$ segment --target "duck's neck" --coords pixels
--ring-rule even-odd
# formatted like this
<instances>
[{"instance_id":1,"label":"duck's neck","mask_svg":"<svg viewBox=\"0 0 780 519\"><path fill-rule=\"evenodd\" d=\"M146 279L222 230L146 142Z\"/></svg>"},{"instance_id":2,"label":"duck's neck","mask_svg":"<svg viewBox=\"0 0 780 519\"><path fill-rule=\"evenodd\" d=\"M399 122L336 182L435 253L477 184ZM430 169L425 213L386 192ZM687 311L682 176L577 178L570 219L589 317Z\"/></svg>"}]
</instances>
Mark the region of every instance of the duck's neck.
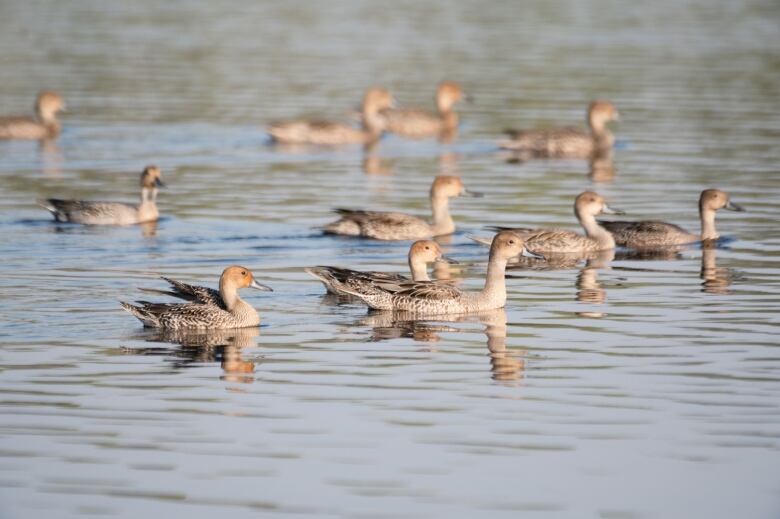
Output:
<instances>
[{"instance_id":1,"label":"duck's neck","mask_svg":"<svg viewBox=\"0 0 780 519\"><path fill-rule=\"evenodd\" d=\"M149 204L153 204L156 202L157 190L156 188L142 187L141 196L141 205Z\"/></svg>"},{"instance_id":2,"label":"duck's neck","mask_svg":"<svg viewBox=\"0 0 780 519\"><path fill-rule=\"evenodd\" d=\"M434 195L431 197L432 213L432 229L434 235L441 235L450 234L455 231L455 225L449 211L449 198L445 196L438 196Z\"/></svg>"},{"instance_id":3,"label":"duck's neck","mask_svg":"<svg viewBox=\"0 0 780 519\"><path fill-rule=\"evenodd\" d=\"M374 109L364 109L362 116L362 126L363 130L366 135L366 142L369 144L373 143L379 140L384 130L384 120L378 111Z\"/></svg>"},{"instance_id":4,"label":"duck's neck","mask_svg":"<svg viewBox=\"0 0 780 519\"><path fill-rule=\"evenodd\" d=\"M506 302L506 295L505 272L507 263L507 259L497 257L492 253L488 263L485 285L480 294L485 303L486 308L499 308L504 306Z\"/></svg>"},{"instance_id":5,"label":"duck's neck","mask_svg":"<svg viewBox=\"0 0 780 519\"><path fill-rule=\"evenodd\" d=\"M440 115L442 123L442 128L443 132L451 132L457 129L459 122L459 116L451 107L446 110L440 110Z\"/></svg>"},{"instance_id":6,"label":"duck's neck","mask_svg":"<svg viewBox=\"0 0 780 519\"><path fill-rule=\"evenodd\" d=\"M701 232L701 240L714 240L719 238L719 235L716 230L715 223L715 210L704 208L704 209L700 208Z\"/></svg>"},{"instance_id":7,"label":"duck's neck","mask_svg":"<svg viewBox=\"0 0 780 519\"><path fill-rule=\"evenodd\" d=\"M427 264L423 261L413 258L412 259L411 254L408 261L413 281L430 281L427 270Z\"/></svg>"},{"instance_id":8,"label":"duck's neck","mask_svg":"<svg viewBox=\"0 0 780 519\"><path fill-rule=\"evenodd\" d=\"M589 121L590 130L598 150L608 150L613 148L615 140L613 135L607 127L605 122L599 122Z\"/></svg>"},{"instance_id":9,"label":"duck's neck","mask_svg":"<svg viewBox=\"0 0 780 519\"><path fill-rule=\"evenodd\" d=\"M604 228L599 225L594 215L588 214L579 214L578 212L577 216L587 236L598 243L600 249L611 249L615 248L615 241L613 235Z\"/></svg>"},{"instance_id":10,"label":"duck's neck","mask_svg":"<svg viewBox=\"0 0 780 519\"><path fill-rule=\"evenodd\" d=\"M38 112L37 115L39 120L42 125L46 127L49 136L53 137L58 135L61 129L61 125L57 119L55 114L44 113Z\"/></svg>"},{"instance_id":11,"label":"duck's neck","mask_svg":"<svg viewBox=\"0 0 780 519\"><path fill-rule=\"evenodd\" d=\"M227 282L220 278L219 292L227 310L233 312L242 301L238 295L238 291L234 284Z\"/></svg>"}]
</instances>

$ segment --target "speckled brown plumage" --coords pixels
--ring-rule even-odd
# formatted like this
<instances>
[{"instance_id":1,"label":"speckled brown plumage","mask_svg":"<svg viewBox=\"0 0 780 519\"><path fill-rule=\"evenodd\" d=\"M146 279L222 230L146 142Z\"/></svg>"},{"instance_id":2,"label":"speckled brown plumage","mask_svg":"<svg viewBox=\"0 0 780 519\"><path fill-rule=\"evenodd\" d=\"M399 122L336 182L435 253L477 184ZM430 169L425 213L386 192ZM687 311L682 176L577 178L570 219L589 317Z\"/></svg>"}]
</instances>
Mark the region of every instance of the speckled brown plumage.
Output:
<instances>
[{"instance_id":1,"label":"speckled brown plumage","mask_svg":"<svg viewBox=\"0 0 780 519\"><path fill-rule=\"evenodd\" d=\"M485 285L480 292L469 292L463 291L447 283L437 282L414 282L408 283L386 282L375 282L372 291L359 292L346 289L345 291L362 299L372 308L383 310L400 310L425 315L467 313L504 307L506 300L506 289L504 275L508 259L524 252L523 239L514 233L506 231L496 235L492 242Z\"/></svg>"},{"instance_id":2,"label":"speckled brown plumage","mask_svg":"<svg viewBox=\"0 0 780 519\"><path fill-rule=\"evenodd\" d=\"M335 210L342 218L323 227L324 233L352 236L359 236L382 240L410 240L428 238L441 235L450 234L455 231L455 225L449 213L448 198L460 196L482 196L465 189L461 180L454 176L439 176L434 179L430 193L432 209L432 223L421 218L403 213L342 209Z\"/></svg>"},{"instance_id":3,"label":"speckled brown plumage","mask_svg":"<svg viewBox=\"0 0 780 519\"><path fill-rule=\"evenodd\" d=\"M589 132L574 128L563 128L528 130L507 130L510 139L499 142L500 148L518 152L525 158L576 158L587 159L606 152L614 146L614 137L605 124L610 121L618 119L618 112L612 103L605 101L594 101L590 106L587 119Z\"/></svg>"},{"instance_id":4,"label":"speckled brown plumage","mask_svg":"<svg viewBox=\"0 0 780 519\"><path fill-rule=\"evenodd\" d=\"M146 292L161 293L189 301L188 303L156 303L145 301L137 301L138 305L120 302L122 307L143 322L143 326L174 329L225 329L258 326L261 320L257 311L238 296L238 289L247 287L271 291L268 287L258 284L249 270L240 266L231 266L224 270L220 279L220 287L219 291L204 287L190 285L165 278L172 286L172 291L145 290Z\"/></svg>"},{"instance_id":5,"label":"speckled brown plumage","mask_svg":"<svg viewBox=\"0 0 780 519\"><path fill-rule=\"evenodd\" d=\"M64 110L65 106L63 101L59 94L53 92L45 91L38 95L35 106L35 118L19 116L4 117L0 118L0 139L20 139L37 140L54 139L60 132L61 126L55 115L60 111Z\"/></svg>"},{"instance_id":6,"label":"speckled brown plumage","mask_svg":"<svg viewBox=\"0 0 780 519\"><path fill-rule=\"evenodd\" d=\"M156 221L159 217L159 212L156 205L157 188L163 186L161 179L161 171L155 166L148 166L141 174L140 180L141 190L141 202L137 204L129 204L114 202L67 200L53 198L37 200L37 204L51 212L56 221L92 225L128 225Z\"/></svg>"},{"instance_id":7,"label":"speckled brown plumage","mask_svg":"<svg viewBox=\"0 0 780 519\"><path fill-rule=\"evenodd\" d=\"M465 97L461 88L457 83L450 81L443 81L438 87L436 97L437 113L415 108L391 108L383 111L386 131L406 137L415 139L435 136L445 140L451 140L456 134L459 121L458 115L454 110L454 105Z\"/></svg>"},{"instance_id":8,"label":"speckled brown plumage","mask_svg":"<svg viewBox=\"0 0 780 519\"><path fill-rule=\"evenodd\" d=\"M613 235L616 243L621 246L635 248L657 248L678 245L704 240L713 240L719 237L715 227L715 214L720 208L735 211L745 211L742 207L730 201L729 194L717 189L707 189L701 192L699 200L699 209L701 225L701 234L691 233L676 225L659 221L639 221L635 222L623 221L600 221L599 224Z\"/></svg>"},{"instance_id":9,"label":"speckled brown plumage","mask_svg":"<svg viewBox=\"0 0 780 519\"><path fill-rule=\"evenodd\" d=\"M355 128L347 124L321 120L298 120L275 122L270 124L267 130L273 141L284 144L308 144L317 145L368 144L377 141L384 130L384 119L378 115L380 111L391 106L392 102L392 96L388 91L382 88L375 87L368 90L364 97L361 114L362 128Z\"/></svg>"}]
</instances>

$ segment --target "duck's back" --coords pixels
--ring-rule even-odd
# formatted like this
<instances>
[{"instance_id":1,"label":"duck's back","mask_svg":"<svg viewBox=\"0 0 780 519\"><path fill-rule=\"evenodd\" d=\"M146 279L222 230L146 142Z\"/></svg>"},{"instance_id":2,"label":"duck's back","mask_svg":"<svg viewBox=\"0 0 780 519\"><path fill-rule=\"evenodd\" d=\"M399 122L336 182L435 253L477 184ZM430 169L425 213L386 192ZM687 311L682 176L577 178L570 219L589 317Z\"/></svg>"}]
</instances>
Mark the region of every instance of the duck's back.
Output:
<instances>
[{"instance_id":1,"label":"duck's back","mask_svg":"<svg viewBox=\"0 0 780 519\"><path fill-rule=\"evenodd\" d=\"M6 117L0 119L0 139L22 139L39 140L56 136L56 131L39 122L27 117Z\"/></svg>"},{"instance_id":2,"label":"duck's back","mask_svg":"<svg viewBox=\"0 0 780 519\"><path fill-rule=\"evenodd\" d=\"M326 287L328 292L343 295L351 295L345 289L363 294L379 293L376 283L402 283L411 281L401 274L372 271L359 271L337 267L321 266L304 269L309 273L321 280Z\"/></svg>"},{"instance_id":3,"label":"duck's back","mask_svg":"<svg viewBox=\"0 0 780 519\"><path fill-rule=\"evenodd\" d=\"M276 142L288 144L300 144L333 145L355 143L363 143L366 139L366 134L358 129L342 123L317 120L298 120L273 123L268 127L268 133Z\"/></svg>"},{"instance_id":4,"label":"duck's back","mask_svg":"<svg viewBox=\"0 0 780 519\"><path fill-rule=\"evenodd\" d=\"M127 225L140 223L138 206L115 202L101 202L55 199L38 200L40 205L50 211L57 221L93 225Z\"/></svg>"},{"instance_id":5,"label":"duck's back","mask_svg":"<svg viewBox=\"0 0 780 519\"><path fill-rule=\"evenodd\" d=\"M572 253L597 250L600 248L597 242L588 237L569 230L559 229L546 229L536 231L530 234L525 237L525 244L528 250L532 252L541 254L550 253Z\"/></svg>"},{"instance_id":6,"label":"duck's back","mask_svg":"<svg viewBox=\"0 0 780 519\"><path fill-rule=\"evenodd\" d=\"M626 247L645 248L661 247L698 241L699 237L674 224L657 221L640 221L636 222L620 221L600 221L599 224L610 232L613 236L617 245Z\"/></svg>"},{"instance_id":7,"label":"duck's back","mask_svg":"<svg viewBox=\"0 0 780 519\"><path fill-rule=\"evenodd\" d=\"M559 128L555 129L527 130L508 130L509 139L500 143L500 148L525 152L534 157L563 158L586 158L592 154L594 149L594 139L590 133L574 128Z\"/></svg>"},{"instance_id":8,"label":"duck's back","mask_svg":"<svg viewBox=\"0 0 780 519\"><path fill-rule=\"evenodd\" d=\"M407 108L403 109L389 109L382 112L386 131L400 135L413 138L419 138L436 135L442 132L443 127L441 117L437 115L424 110L412 108Z\"/></svg>"},{"instance_id":9,"label":"duck's back","mask_svg":"<svg viewBox=\"0 0 780 519\"><path fill-rule=\"evenodd\" d=\"M367 237L384 240L404 240L419 239L431 237L431 227L424 219L399 212L382 212L344 209L336 209L342 217L337 221L323 227L326 233Z\"/></svg>"}]
</instances>

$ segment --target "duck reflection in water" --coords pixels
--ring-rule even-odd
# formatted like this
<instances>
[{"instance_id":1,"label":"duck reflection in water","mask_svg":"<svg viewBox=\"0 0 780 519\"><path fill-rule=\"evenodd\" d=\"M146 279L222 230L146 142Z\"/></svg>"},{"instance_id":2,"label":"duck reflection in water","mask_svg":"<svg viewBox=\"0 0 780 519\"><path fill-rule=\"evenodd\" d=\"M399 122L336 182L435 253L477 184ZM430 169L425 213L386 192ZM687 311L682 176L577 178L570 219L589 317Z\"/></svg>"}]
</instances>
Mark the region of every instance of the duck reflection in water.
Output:
<instances>
[{"instance_id":1,"label":"duck reflection in water","mask_svg":"<svg viewBox=\"0 0 780 519\"><path fill-rule=\"evenodd\" d=\"M735 276L729 267L717 267L716 260L717 243L714 241L704 241L702 244L702 252L700 276L702 280L702 292L712 294L723 295L731 293L729 287L732 283Z\"/></svg>"},{"instance_id":2,"label":"duck reflection in water","mask_svg":"<svg viewBox=\"0 0 780 519\"><path fill-rule=\"evenodd\" d=\"M371 341L379 341L400 338L410 338L418 342L439 342L443 340L441 333L463 333L469 331L446 323L461 323L478 322L485 326L484 331L486 338L492 378L498 381L514 381L522 379L526 361L522 358L526 351L512 352L508 350L506 345L507 329L507 314L504 308L469 314L426 316L409 312L391 311L370 311L368 315L361 318L355 324L359 326L368 326L372 328ZM425 351L438 352L439 348L426 348Z\"/></svg>"},{"instance_id":3,"label":"duck reflection in water","mask_svg":"<svg viewBox=\"0 0 780 519\"><path fill-rule=\"evenodd\" d=\"M172 358L173 367L178 369L200 364L220 362L224 374L221 379L230 382L250 383L254 381L253 375L257 359L248 360L242 356L241 349L256 347L256 339L259 335L259 327L244 328L217 330L194 330L148 329L143 333L132 336L132 339L158 343L170 343L179 345L179 348L159 347L137 348L122 347L122 352L126 354L141 355L154 355Z\"/></svg>"}]
</instances>

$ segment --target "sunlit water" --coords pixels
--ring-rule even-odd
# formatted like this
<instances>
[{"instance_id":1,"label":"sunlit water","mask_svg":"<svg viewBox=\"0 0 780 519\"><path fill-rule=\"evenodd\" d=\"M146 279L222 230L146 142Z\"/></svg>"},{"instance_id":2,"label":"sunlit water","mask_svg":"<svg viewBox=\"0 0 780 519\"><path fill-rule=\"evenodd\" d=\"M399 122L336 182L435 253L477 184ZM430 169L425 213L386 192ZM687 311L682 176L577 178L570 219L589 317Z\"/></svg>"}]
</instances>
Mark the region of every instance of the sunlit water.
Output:
<instances>
[{"instance_id":1,"label":"sunlit water","mask_svg":"<svg viewBox=\"0 0 780 519\"><path fill-rule=\"evenodd\" d=\"M41 87L62 91L69 108L62 136L54 143L0 142L0 277L2 318L0 360L0 517L257 517L518 517L690 518L777 517L780 512L780 176L780 79L778 6L773 1L618 4L594 0L563 5L545 2L278 3L198 2L85 2L5 2L0 5L0 113L25 112ZM484 273L486 250L466 239L465 232L487 235L486 223L577 227L570 207L576 193L593 188L635 218L661 218L698 230L696 199L704 187L721 187L749 212L718 214L722 243L711 251L693 247L663 259L625 258L556 270L512 270L506 310L479 316L401 323L331 299L301 267L322 264L404 271L407 244L322 237L313 227L330 221L330 207L372 207L426 213L429 182L438 173L459 174L483 199L456 199L451 206L460 228L445 247L462 265L442 271L477 289ZM452 146L387 137L367 156L359 149L286 151L268 147L262 128L268 120L307 113L348 119L368 84L386 85L402 104L432 105L434 85L442 78L457 79L477 100L461 107L462 133ZM224 265L248 265L275 292L244 294L262 313L262 329L195 336L150 332L116 303L141 297L136 286L163 288L159 274L214 287ZM576 161L509 163L492 146L506 126L582 125L586 104L597 97L613 100L622 112L614 163L590 166ZM55 224L33 199L43 196L133 200L142 166L160 164L168 187L159 197L163 220L150 228L94 228Z\"/></svg>"}]
</instances>

